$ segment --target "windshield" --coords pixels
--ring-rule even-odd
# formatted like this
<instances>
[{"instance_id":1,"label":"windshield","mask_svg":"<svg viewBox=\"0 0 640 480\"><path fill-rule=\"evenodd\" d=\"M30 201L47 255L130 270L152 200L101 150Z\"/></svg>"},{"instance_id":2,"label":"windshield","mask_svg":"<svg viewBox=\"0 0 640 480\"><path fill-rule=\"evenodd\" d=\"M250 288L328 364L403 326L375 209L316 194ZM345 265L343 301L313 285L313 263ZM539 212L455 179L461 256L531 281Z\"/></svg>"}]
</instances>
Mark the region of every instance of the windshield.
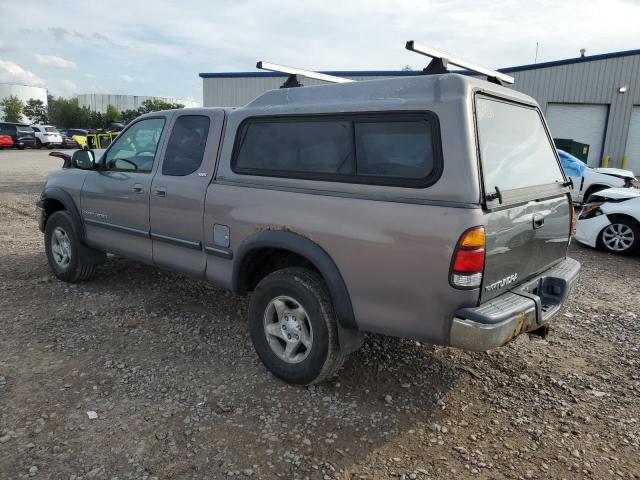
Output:
<instances>
[{"instance_id":1,"label":"windshield","mask_svg":"<svg viewBox=\"0 0 640 480\"><path fill-rule=\"evenodd\" d=\"M479 143L486 192L492 192L497 188L505 190L548 184L565 181L555 156L554 148L546 132L541 116L536 109L479 96L477 102L477 116Z\"/></svg>"},{"instance_id":2,"label":"windshield","mask_svg":"<svg viewBox=\"0 0 640 480\"><path fill-rule=\"evenodd\" d=\"M23 126L18 126L17 129L18 132L23 133L34 133L34 131L31 127Z\"/></svg>"},{"instance_id":3,"label":"windshield","mask_svg":"<svg viewBox=\"0 0 640 480\"><path fill-rule=\"evenodd\" d=\"M577 158L562 150L557 149L558 155L560 159L562 167L566 176L574 176L581 177L584 171L588 166L583 162Z\"/></svg>"}]
</instances>

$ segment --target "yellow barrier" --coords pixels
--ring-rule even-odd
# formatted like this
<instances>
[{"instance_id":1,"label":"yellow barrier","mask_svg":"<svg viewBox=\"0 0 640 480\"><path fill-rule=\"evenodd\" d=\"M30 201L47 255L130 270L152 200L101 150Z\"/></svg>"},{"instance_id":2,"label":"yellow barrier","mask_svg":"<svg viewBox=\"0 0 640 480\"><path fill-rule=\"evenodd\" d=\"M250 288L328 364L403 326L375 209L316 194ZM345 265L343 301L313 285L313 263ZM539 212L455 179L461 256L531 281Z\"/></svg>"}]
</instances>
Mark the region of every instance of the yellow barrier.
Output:
<instances>
[{"instance_id":1,"label":"yellow barrier","mask_svg":"<svg viewBox=\"0 0 640 480\"><path fill-rule=\"evenodd\" d=\"M628 157L626 154L623 158L622 165L621 169L627 169L628 163Z\"/></svg>"},{"instance_id":2,"label":"yellow barrier","mask_svg":"<svg viewBox=\"0 0 640 480\"><path fill-rule=\"evenodd\" d=\"M609 165L609 155L605 155L603 163L603 165L606 169Z\"/></svg>"}]
</instances>

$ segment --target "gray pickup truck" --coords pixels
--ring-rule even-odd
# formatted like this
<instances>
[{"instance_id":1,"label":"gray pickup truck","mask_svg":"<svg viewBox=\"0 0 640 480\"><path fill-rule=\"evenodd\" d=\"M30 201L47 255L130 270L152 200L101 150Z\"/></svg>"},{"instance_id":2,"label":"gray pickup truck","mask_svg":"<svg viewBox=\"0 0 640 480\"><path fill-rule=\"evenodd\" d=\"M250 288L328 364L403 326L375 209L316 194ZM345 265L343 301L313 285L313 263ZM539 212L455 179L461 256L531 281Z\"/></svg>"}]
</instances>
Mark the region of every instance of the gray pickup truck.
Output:
<instances>
[{"instance_id":1,"label":"gray pickup truck","mask_svg":"<svg viewBox=\"0 0 640 480\"><path fill-rule=\"evenodd\" d=\"M48 263L58 279L70 282L87 280L109 252L204 280L250 297L248 328L259 358L274 375L295 385L319 382L334 374L347 356L361 345L364 332L375 332L480 352L501 346L524 332L544 333L565 299L579 271L579 263L567 257L573 214L568 186L539 106L532 98L489 81L452 73L272 90L241 108L208 108L165 111L143 115L130 124L104 152L78 151L65 161L64 168L49 175L38 205Z\"/></svg>"}]
</instances>

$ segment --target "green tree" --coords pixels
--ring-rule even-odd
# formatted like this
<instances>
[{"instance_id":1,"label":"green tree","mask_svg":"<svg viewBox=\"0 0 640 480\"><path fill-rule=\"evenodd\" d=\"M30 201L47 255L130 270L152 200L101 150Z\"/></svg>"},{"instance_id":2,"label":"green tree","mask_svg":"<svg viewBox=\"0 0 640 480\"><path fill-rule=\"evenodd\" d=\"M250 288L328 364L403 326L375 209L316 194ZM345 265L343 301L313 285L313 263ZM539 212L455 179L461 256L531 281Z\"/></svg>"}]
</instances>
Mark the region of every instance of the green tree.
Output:
<instances>
[{"instance_id":1,"label":"green tree","mask_svg":"<svg viewBox=\"0 0 640 480\"><path fill-rule=\"evenodd\" d=\"M11 95L4 98L0 103L0 108L3 112L5 121L18 123L22 121L22 112L24 104L17 96Z\"/></svg>"},{"instance_id":2,"label":"green tree","mask_svg":"<svg viewBox=\"0 0 640 480\"><path fill-rule=\"evenodd\" d=\"M413 67L412 66L407 64L403 68L402 66L402 71L412 71L413 69Z\"/></svg>"},{"instance_id":3,"label":"green tree","mask_svg":"<svg viewBox=\"0 0 640 480\"><path fill-rule=\"evenodd\" d=\"M162 100L158 99L150 99L144 101L139 109L138 108L139 115L152 112L163 110L175 109L184 108L184 104L166 102Z\"/></svg>"},{"instance_id":4,"label":"green tree","mask_svg":"<svg viewBox=\"0 0 640 480\"><path fill-rule=\"evenodd\" d=\"M126 124L127 124L136 118L140 115L137 109L130 109L128 110L124 110L121 114L122 121Z\"/></svg>"},{"instance_id":5,"label":"green tree","mask_svg":"<svg viewBox=\"0 0 640 480\"><path fill-rule=\"evenodd\" d=\"M104 120L106 124L105 126L108 127L110 124L121 121L121 114L119 110L113 105L109 104L107 107L106 113L104 115Z\"/></svg>"},{"instance_id":6,"label":"green tree","mask_svg":"<svg viewBox=\"0 0 640 480\"><path fill-rule=\"evenodd\" d=\"M48 115L47 109L44 104L43 100L31 98L27 102L25 106L23 107L22 112L32 123L41 124L47 123Z\"/></svg>"},{"instance_id":7,"label":"green tree","mask_svg":"<svg viewBox=\"0 0 640 480\"><path fill-rule=\"evenodd\" d=\"M150 99L144 101L138 109L132 109L123 111L121 114L122 121L127 124L139 116L144 114L162 110L177 109L184 108L184 105L179 103L171 103L156 99Z\"/></svg>"},{"instance_id":8,"label":"green tree","mask_svg":"<svg viewBox=\"0 0 640 480\"><path fill-rule=\"evenodd\" d=\"M85 107L79 107L77 98L65 99L60 97L56 99L49 97L48 105L49 107L49 120L52 124L62 128L85 128L89 127L91 113L89 109Z\"/></svg>"},{"instance_id":9,"label":"green tree","mask_svg":"<svg viewBox=\"0 0 640 480\"><path fill-rule=\"evenodd\" d=\"M106 128L107 124L105 120L105 116L99 112L93 111L89 111L88 120L88 127L92 129Z\"/></svg>"}]
</instances>

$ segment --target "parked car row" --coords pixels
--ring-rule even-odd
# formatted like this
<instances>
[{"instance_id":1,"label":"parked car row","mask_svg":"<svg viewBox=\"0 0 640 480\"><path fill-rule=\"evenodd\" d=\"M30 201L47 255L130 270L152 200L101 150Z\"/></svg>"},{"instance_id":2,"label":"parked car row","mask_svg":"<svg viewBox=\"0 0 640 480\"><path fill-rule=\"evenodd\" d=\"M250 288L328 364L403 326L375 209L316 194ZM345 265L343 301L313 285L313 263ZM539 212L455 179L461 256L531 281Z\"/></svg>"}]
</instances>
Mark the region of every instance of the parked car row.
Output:
<instances>
[{"instance_id":1,"label":"parked car row","mask_svg":"<svg viewBox=\"0 0 640 480\"><path fill-rule=\"evenodd\" d=\"M11 147L22 149L29 147L33 148L36 143L36 139L34 131L29 125L5 122L0 122L0 135L11 137ZM5 143L9 143L5 138Z\"/></svg>"},{"instance_id":2,"label":"parked car row","mask_svg":"<svg viewBox=\"0 0 640 480\"><path fill-rule=\"evenodd\" d=\"M50 125L26 124L6 122L0 122L0 148L16 148L20 149L31 148L61 148L76 149L84 147L87 143L87 138L91 136L90 131L85 129L62 129L58 130L55 126Z\"/></svg>"}]
</instances>

